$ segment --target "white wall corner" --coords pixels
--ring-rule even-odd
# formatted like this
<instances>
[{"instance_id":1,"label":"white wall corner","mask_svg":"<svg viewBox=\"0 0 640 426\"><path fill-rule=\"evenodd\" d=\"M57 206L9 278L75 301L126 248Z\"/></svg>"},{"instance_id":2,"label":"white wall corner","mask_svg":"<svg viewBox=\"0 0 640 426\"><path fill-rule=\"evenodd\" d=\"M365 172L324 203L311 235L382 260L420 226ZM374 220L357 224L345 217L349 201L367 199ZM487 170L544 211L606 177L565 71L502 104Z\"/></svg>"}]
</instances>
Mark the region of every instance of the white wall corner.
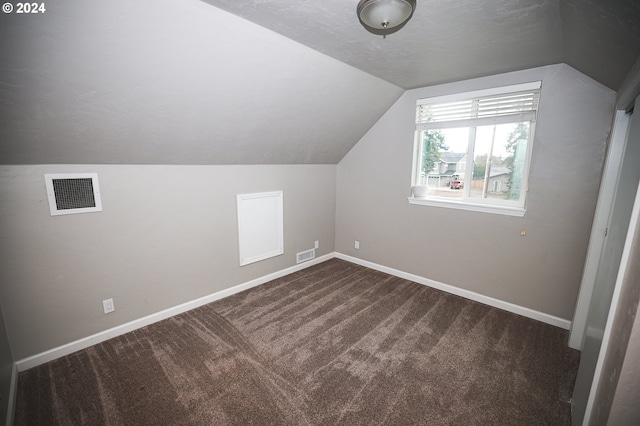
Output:
<instances>
[{"instance_id":1,"label":"white wall corner","mask_svg":"<svg viewBox=\"0 0 640 426\"><path fill-rule=\"evenodd\" d=\"M570 330L571 321L564 319L515 304L470 291L413 274L398 270L340 253L336 253L337 258L361 265L369 268L405 279L459 296L503 310L558 327L566 330Z\"/></svg>"},{"instance_id":2,"label":"white wall corner","mask_svg":"<svg viewBox=\"0 0 640 426\"><path fill-rule=\"evenodd\" d=\"M335 257L333 252L314 259L255 279L211 294L155 313L129 322L95 334L46 351L20 360L15 363L18 373L100 343L107 340L174 316L257 286L326 261Z\"/></svg>"},{"instance_id":3,"label":"white wall corner","mask_svg":"<svg viewBox=\"0 0 640 426\"><path fill-rule=\"evenodd\" d=\"M104 331L20 360L15 363L15 378L17 382L17 373L51 361L110 339L207 304L223 298L257 286L334 258L337 258L440 290L488 305L497 308L568 330L571 325L570 321L514 304L412 274L336 252L332 252L314 259L217 292L138 319Z\"/></svg>"}]
</instances>

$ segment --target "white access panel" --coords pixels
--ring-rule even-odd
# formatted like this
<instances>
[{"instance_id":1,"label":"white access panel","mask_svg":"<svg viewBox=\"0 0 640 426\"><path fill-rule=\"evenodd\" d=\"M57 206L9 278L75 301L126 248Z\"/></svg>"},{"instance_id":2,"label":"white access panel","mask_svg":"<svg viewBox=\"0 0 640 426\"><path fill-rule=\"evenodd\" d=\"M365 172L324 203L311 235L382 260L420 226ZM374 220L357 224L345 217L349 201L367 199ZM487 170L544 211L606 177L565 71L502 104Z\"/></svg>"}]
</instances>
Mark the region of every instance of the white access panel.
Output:
<instances>
[{"instance_id":1,"label":"white access panel","mask_svg":"<svg viewBox=\"0 0 640 426\"><path fill-rule=\"evenodd\" d=\"M284 253L283 216L283 191L269 192L237 195L239 250L239 256L240 266L242 266L280 255Z\"/></svg>"}]
</instances>

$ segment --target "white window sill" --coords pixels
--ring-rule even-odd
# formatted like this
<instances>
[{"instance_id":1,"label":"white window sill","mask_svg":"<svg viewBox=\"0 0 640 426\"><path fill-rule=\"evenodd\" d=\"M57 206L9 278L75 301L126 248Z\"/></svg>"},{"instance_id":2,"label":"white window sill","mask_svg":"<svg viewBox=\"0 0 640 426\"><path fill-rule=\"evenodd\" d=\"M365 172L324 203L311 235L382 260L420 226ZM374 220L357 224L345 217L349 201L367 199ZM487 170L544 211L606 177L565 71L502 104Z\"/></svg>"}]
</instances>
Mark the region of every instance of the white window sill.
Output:
<instances>
[{"instance_id":1,"label":"white window sill","mask_svg":"<svg viewBox=\"0 0 640 426\"><path fill-rule=\"evenodd\" d=\"M478 212L498 214L511 216L524 217L526 210L525 208L505 206L481 204L460 201L450 200L435 200L431 198L424 198L408 197L409 204L431 206L435 207L450 208Z\"/></svg>"}]
</instances>

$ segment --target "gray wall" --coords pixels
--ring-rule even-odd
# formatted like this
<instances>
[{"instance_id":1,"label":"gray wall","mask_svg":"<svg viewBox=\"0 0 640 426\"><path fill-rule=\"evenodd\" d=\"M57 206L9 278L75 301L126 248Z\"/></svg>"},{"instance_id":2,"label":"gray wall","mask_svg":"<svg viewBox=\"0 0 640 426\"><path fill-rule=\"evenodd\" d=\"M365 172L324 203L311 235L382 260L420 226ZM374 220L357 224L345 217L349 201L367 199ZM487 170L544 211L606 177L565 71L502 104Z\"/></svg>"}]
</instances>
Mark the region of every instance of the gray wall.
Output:
<instances>
[{"instance_id":1,"label":"gray wall","mask_svg":"<svg viewBox=\"0 0 640 426\"><path fill-rule=\"evenodd\" d=\"M2 14L0 61L0 100L0 163L9 164L336 164L402 93L402 89L252 23L197 0L57 0L42 15Z\"/></svg>"},{"instance_id":2,"label":"gray wall","mask_svg":"<svg viewBox=\"0 0 640 426\"><path fill-rule=\"evenodd\" d=\"M608 426L629 425L635 425L640 424L640 390L640 366L638 362L640 358L640 315L638 315L638 299L635 298L635 319L630 334L624 337L628 344L622 365L613 363L604 367L613 367L604 374L613 374L613 371L620 371L614 398L611 404L608 421ZM633 281L629 281L636 289L640 288L640 253L638 249L638 242L636 242L636 251L633 259L634 263ZM610 342L610 348L617 344L625 343L616 340ZM626 315L630 316L627 311Z\"/></svg>"},{"instance_id":3,"label":"gray wall","mask_svg":"<svg viewBox=\"0 0 640 426\"><path fill-rule=\"evenodd\" d=\"M509 302L568 320L572 317L580 282L597 196L606 143L612 121L615 93L566 65L562 64L472 80L412 90L405 93L345 157L338 165L336 248L339 252ZM416 99L542 79L540 108L534 141L526 216L522 218L409 204ZM353 249L355 239L360 241L360 250ZM521 230L526 230L526 236L520 236Z\"/></svg>"},{"instance_id":4,"label":"gray wall","mask_svg":"<svg viewBox=\"0 0 640 426\"><path fill-rule=\"evenodd\" d=\"M1 305L0 308L0 424L7 424L6 420L8 412L9 397L12 373L13 371L13 358L7 335Z\"/></svg>"},{"instance_id":5,"label":"gray wall","mask_svg":"<svg viewBox=\"0 0 640 426\"><path fill-rule=\"evenodd\" d=\"M640 217L632 215L629 227L629 234L626 238L625 251L628 250L628 259L623 259L620 269L621 278L620 291L615 304L616 308L613 318L609 338L601 343L607 345L602 366L601 374L597 389L591 389L596 392L590 425L602 425L607 424L611 426L640 424L640 363L640 316L638 312L640 301ZM627 144L639 144L640 140L633 134L633 129L640 129L632 125ZM634 210L639 209L640 197L636 197ZM633 199L633 194L627 195Z\"/></svg>"},{"instance_id":6,"label":"gray wall","mask_svg":"<svg viewBox=\"0 0 640 426\"><path fill-rule=\"evenodd\" d=\"M5 322L14 356L18 360L162 310L294 265L296 252L312 248L315 240L320 242L319 256L334 251L336 165L240 166L186 166L42 165L38 166L0 166L0 242L0 298L3 302ZM236 205L236 193L284 190L285 254L239 268ZM103 212L51 217L49 212L43 173L97 172L102 196ZM103 315L101 300L114 298L116 312Z\"/></svg>"}]
</instances>

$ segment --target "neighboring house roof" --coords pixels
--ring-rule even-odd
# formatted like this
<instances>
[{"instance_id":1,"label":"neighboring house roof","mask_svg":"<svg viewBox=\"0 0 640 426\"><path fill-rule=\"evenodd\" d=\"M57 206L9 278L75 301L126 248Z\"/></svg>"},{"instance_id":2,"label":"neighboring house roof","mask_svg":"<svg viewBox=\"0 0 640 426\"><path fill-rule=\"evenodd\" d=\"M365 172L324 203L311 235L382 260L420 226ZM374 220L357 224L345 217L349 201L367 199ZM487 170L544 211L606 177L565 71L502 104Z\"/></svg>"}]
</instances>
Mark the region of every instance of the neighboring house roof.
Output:
<instances>
[{"instance_id":1,"label":"neighboring house roof","mask_svg":"<svg viewBox=\"0 0 640 426\"><path fill-rule=\"evenodd\" d=\"M441 156L440 161L449 164L455 164L461 161L466 155L466 153L445 152L441 154Z\"/></svg>"},{"instance_id":2,"label":"neighboring house roof","mask_svg":"<svg viewBox=\"0 0 640 426\"><path fill-rule=\"evenodd\" d=\"M496 177L502 175L507 175L511 173L511 172L508 167L499 166L495 166L491 168L490 173L490 177Z\"/></svg>"},{"instance_id":3,"label":"neighboring house roof","mask_svg":"<svg viewBox=\"0 0 640 426\"><path fill-rule=\"evenodd\" d=\"M429 176L434 177L450 177L457 174L461 173L454 169L449 169L444 172L440 173L437 171L432 170L432 171L428 173Z\"/></svg>"}]
</instances>

